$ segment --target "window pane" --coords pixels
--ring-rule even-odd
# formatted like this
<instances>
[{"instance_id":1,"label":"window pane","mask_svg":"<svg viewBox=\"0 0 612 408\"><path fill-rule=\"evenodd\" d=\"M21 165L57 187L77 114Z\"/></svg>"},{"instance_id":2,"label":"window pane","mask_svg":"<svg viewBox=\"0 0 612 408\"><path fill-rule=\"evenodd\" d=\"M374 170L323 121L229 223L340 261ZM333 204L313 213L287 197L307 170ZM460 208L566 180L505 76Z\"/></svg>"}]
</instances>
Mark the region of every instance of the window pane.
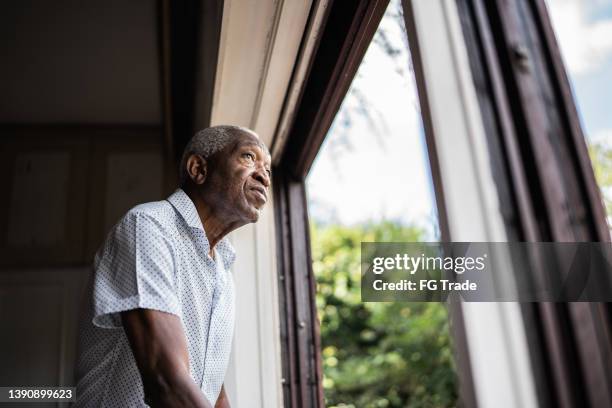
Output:
<instances>
[{"instance_id":1,"label":"window pane","mask_svg":"<svg viewBox=\"0 0 612 408\"><path fill-rule=\"evenodd\" d=\"M570 80L586 137L590 155L598 184L601 190L606 208L608 223L612 229L612 116L609 111L612 104L612 13L612 0L546 0L549 12Z\"/></svg>"},{"instance_id":2,"label":"window pane","mask_svg":"<svg viewBox=\"0 0 612 408\"><path fill-rule=\"evenodd\" d=\"M435 241L440 238L423 128L400 1L392 0L309 174L307 184L313 256L313 267L317 281L317 305L320 322L326 405L353 407L455 406L457 402L456 382L446 306L438 303L362 303L360 297L360 241Z\"/></svg>"}]
</instances>

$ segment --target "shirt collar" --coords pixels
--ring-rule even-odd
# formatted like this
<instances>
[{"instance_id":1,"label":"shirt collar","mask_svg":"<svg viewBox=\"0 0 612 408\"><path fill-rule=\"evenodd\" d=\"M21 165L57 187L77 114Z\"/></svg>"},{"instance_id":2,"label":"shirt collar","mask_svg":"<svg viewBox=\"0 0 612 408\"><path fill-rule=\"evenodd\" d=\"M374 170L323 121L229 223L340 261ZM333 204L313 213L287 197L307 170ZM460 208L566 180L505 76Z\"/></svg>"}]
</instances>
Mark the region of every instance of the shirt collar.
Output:
<instances>
[{"instance_id":1,"label":"shirt collar","mask_svg":"<svg viewBox=\"0 0 612 408\"><path fill-rule=\"evenodd\" d=\"M204 249L206 254L208 254L210 245L201 221L197 212L195 205L189 196L179 187L167 200L171 203L184 220L189 227L197 229L203 233L204 241ZM228 269L234 261L236 256L234 249L226 236L216 245L217 252L223 259L225 269Z\"/></svg>"},{"instance_id":2,"label":"shirt collar","mask_svg":"<svg viewBox=\"0 0 612 408\"><path fill-rule=\"evenodd\" d=\"M167 200L172 204L182 217L189 227L195 228L204 231L203 226L198 214L195 206L193 202L189 196L179 187Z\"/></svg>"}]
</instances>

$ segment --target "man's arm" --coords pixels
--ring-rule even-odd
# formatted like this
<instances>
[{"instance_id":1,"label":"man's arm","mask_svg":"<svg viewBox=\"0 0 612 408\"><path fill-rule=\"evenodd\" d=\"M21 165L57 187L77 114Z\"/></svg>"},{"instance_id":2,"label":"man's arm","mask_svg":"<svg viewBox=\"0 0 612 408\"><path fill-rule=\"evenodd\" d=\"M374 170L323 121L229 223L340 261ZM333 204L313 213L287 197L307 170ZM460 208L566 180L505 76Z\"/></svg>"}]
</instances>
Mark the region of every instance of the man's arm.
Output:
<instances>
[{"instance_id":1,"label":"man's arm","mask_svg":"<svg viewBox=\"0 0 612 408\"><path fill-rule=\"evenodd\" d=\"M146 403L155 408L172 407L183 407L212 408L202 392L190 376L187 342L179 317L168 313L146 309L135 309L121 313L122 323L127 336L139 370L142 378Z\"/></svg>"},{"instance_id":2,"label":"man's arm","mask_svg":"<svg viewBox=\"0 0 612 408\"><path fill-rule=\"evenodd\" d=\"M219 396L215 405L215 408L231 408L229 403L229 399L228 399L224 389L224 385L223 384Z\"/></svg>"}]
</instances>

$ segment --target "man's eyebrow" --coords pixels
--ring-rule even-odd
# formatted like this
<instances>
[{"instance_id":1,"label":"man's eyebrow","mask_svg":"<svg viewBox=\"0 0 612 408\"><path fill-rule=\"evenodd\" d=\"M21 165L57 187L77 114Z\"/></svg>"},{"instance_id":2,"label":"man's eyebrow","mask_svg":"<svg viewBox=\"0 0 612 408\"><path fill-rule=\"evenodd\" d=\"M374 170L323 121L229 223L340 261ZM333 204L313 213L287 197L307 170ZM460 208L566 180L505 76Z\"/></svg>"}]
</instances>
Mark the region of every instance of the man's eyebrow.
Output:
<instances>
[{"instance_id":1,"label":"man's eyebrow","mask_svg":"<svg viewBox=\"0 0 612 408\"><path fill-rule=\"evenodd\" d=\"M236 148L241 148L247 146L255 146L261 148L262 150L263 151L269 155L270 154L267 147L261 142L253 141L254 140L251 140L247 141L241 141L237 144Z\"/></svg>"},{"instance_id":2,"label":"man's eyebrow","mask_svg":"<svg viewBox=\"0 0 612 408\"><path fill-rule=\"evenodd\" d=\"M237 147L249 146L250 145L255 146L262 147L261 143L251 140L247 140L249 141L239 141Z\"/></svg>"}]
</instances>

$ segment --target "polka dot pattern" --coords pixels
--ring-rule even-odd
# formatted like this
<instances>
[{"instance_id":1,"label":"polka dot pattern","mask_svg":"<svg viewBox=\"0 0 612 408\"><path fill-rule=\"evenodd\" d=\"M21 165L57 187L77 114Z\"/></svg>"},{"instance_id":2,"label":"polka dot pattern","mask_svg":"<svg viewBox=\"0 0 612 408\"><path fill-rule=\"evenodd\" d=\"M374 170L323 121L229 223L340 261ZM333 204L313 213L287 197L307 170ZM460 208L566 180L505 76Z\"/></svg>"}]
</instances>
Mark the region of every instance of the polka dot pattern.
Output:
<instances>
[{"instance_id":1,"label":"polka dot pattern","mask_svg":"<svg viewBox=\"0 0 612 408\"><path fill-rule=\"evenodd\" d=\"M75 407L145 407L142 381L120 319L120 312L137 308L153 309L173 314L180 317L187 339L191 375L213 406L218 398L228 364L234 328L234 281L229 269L234 261L236 253L225 238L215 247L213 259L209 255L209 244L194 204L183 190L177 189L167 200L138 205L129 211L113 228L94 258L94 269L89 280L79 323L79 346L76 370L77 384Z\"/></svg>"}]
</instances>

